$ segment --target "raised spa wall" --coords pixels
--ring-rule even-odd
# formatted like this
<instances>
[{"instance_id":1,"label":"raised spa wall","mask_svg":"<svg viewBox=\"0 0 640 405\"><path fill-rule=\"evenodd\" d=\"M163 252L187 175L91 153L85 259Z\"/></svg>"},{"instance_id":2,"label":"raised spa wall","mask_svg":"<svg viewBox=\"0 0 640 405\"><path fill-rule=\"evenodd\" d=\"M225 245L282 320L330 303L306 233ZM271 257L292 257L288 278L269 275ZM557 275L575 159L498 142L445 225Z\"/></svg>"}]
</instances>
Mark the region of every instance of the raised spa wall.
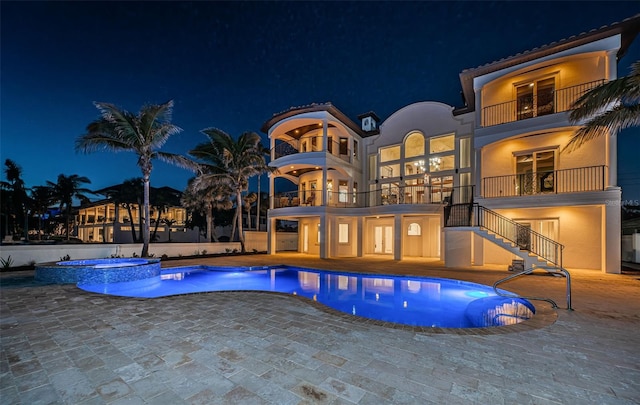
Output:
<instances>
[{"instance_id":1,"label":"raised spa wall","mask_svg":"<svg viewBox=\"0 0 640 405\"><path fill-rule=\"evenodd\" d=\"M45 263L36 265L34 276L36 280L48 283L63 284L105 284L132 281L160 277L161 269L160 259L116 259L105 259L83 260L63 262Z\"/></svg>"}]
</instances>

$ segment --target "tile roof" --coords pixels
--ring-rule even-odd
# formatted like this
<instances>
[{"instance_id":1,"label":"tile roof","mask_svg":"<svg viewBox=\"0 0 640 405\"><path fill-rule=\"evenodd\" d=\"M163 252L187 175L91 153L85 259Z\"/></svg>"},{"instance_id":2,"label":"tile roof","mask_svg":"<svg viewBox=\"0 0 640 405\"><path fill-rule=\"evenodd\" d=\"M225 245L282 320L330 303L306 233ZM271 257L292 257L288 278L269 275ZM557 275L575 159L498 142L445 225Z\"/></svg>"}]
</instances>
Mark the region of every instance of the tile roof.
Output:
<instances>
[{"instance_id":1,"label":"tile roof","mask_svg":"<svg viewBox=\"0 0 640 405\"><path fill-rule=\"evenodd\" d=\"M467 102L467 106L457 110L457 114L472 111L475 107L475 96L473 92L473 78L480 76L556 53L592 42L618 34L622 34L622 42L617 54L618 61L624 55L640 30L640 13L619 22L615 22L605 26L565 38L537 47L473 68L463 70L460 74L464 97Z\"/></svg>"}]
</instances>

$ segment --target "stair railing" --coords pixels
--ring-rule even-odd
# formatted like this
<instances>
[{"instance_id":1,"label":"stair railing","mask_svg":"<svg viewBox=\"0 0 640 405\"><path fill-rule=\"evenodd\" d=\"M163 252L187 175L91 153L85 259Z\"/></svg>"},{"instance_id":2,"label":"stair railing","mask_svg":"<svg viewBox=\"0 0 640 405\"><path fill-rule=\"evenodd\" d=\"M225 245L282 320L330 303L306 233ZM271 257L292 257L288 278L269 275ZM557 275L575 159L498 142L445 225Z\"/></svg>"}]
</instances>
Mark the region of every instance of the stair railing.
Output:
<instances>
[{"instance_id":1,"label":"stair railing","mask_svg":"<svg viewBox=\"0 0 640 405\"><path fill-rule=\"evenodd\" d=\"M518 223L485 207L474 204L473 208L474 212L473 219L474 225L485 229L517 245L520 249L528 251L559 268L562 269L562 255L563 245L531 229L531 228Z\"/></svg>"}]
</instances>

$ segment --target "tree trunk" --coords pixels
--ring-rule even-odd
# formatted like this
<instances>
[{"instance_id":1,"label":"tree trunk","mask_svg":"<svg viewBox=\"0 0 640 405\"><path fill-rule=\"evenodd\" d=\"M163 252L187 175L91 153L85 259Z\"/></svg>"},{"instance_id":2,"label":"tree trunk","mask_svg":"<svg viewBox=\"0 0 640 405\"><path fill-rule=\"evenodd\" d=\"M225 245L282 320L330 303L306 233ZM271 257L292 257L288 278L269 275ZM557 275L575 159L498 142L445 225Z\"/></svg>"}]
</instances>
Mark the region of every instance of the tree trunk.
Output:
<instances>
[{"instance_id":1,"label":"tree trunk","mask_svg":"<svg viewBox=\"0 0 640 405\"><path fill-rule=\"evenodd\" d=\"M159 225L161 217L161 211L162 210L158 209L158 214L157 218L155 222L154 229L152 236L153 237L149 239L154 241L156 240L157 232ZM169 228L170 230L170 225Z\"/></svg>"},{"instance_id":2,"label":"tree trunk","mask_svg":"<svg viewBox=\"0 0 640 405\"><path fill-rule=\"evenodd\" d=\"M150 183L148 174L145 174L143 178L144 190L144 218L143 225L143 245L142 250L141 257L148 257L149 253L150 226L149 221L150 212L149 199Z\"/></svg>"},{"instance_id":3,"label":"tree trunk","mask_svg":"<svg viewBox=\"0 0 640 405\"><path fill-rule=\"evenodd\" d=\"M138 242L138 239L133 222L133 217L130 202L126 204L128 214L129 216L129 221L131 225L132 240L132 244Z\"/></svg>"},{"instance_id":4,"label":"tree trunk","mask_svg":"<svg viewBox=\"0 0 640 405\"><path fill-rule=\"evenodd\" d=\"M207 204L205 218L206 216L206 238L207 242L211 242L212 238L213 230L213 221L212 210L212 206L211 204Z\"/></svg>"},{"instance_id":5,"label":"tree trunk","mask_svg":"<svg viewBox=\"0 0 640 405\"><path fill-rule=\"evenodd\" d=\"M241 253L246 253L245 246L245 241L243 232L242 219L242 197L239 191L236 196L237 208L236 207L237 219L237 226L239 239L241 246Z\"/></svg>"}]
</instances>

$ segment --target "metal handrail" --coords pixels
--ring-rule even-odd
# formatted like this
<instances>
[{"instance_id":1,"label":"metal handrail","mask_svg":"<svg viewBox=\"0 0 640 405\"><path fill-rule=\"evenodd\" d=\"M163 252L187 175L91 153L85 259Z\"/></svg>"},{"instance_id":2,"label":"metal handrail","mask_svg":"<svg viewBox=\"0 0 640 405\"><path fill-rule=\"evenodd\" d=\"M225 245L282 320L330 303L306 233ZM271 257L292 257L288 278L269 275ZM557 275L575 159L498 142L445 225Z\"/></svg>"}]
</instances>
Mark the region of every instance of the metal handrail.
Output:
<instances>
[{"instance_id":1,"label":"metal handrail","mask_svg":"<svg viewBox=\"0 0 640 405\"><path fill-rule=\"evenodd\" d=\"M555 241L496 212L474 203L474 221L475 225L485 229L515 244L522 249L530 252L562 269L562 255L563 245Z\"/></svg>"},{"instance_id":2,"label":"metal handrail","mask_svg":"<svg viewBox=\"0 0 640 405\"><path fill-rule=\"evenodd\" d=\"M551 94L546 94L538 100L537 96L533 95L524 103L514 100L488 106L482 108L482 119L481 126L486 127L493 126L535 117L567 111L571 109L575 101L586 92L606 82L602 79L555 90ZM531 108L526 108L522 105L525 105Z\"/></svg>"},{"instance_id":3,"label":"metal handrail","mask_svg":"<svg viewBox=\"0 0 640 405\"><path fill-rule=\"evenodd\" d=\"M551 194L592 191L601 191L605 189L606 173L607 165L594 166L527 173L488 177L482 178L482 196L486 198L544 194Z\"/></svg>"},{"instance_id":4,"label":"metal handrail","mask_svg":"<svg viewBox=\"0 0 640 405\"><path fill-rule=\"evenodd\" d=\"M333 155L346 161L351 162L358 157L353 149L349 147L349 143L342 143L333 139L333 137L328 137L326 150L323 149L324 136L314 136L310 137L305 137L297 139L282 140L278 139L280 142L271 149L271 159L272 161L282 157L300 153L321 152L324 150L327 154Z\"/></svg>"},{"instance_id":5,"label":"metal handrail","mask_svg":"<svg viewBox=\"0 0 640 405\"><path fill-rule=\"evenodd\" d=\"M549 298L520 296L513 294L507 294L502 292L497 289L498 285L524 275L531 274L536 269L534 266L519 273L514 274L497 281L492 285L495 293L500 296L510 298L522 298L530 300L536 300L549 302L555 310L558 306L555 301ZM567 310L573 310L571 299L571 281L570 274L565 268L560 268L554 273L562 273L565 277L567 281L566 284L566 292Z\"/></svg>"},{"instance_id":6,"label":"metal handrail","mask_svg":"<svg viewBox=\"0 0 640 405\"><path fill-rule=\"evenodd\" d=\"M281 193L272 196L272 208L280 208L296 206L322 206L322 193L326 193L325 206L349 208L358 208L394 205L411 204L415 205L434 204L440 205L456 203L462 200L466 202L472 199L474 191L474 185L453 187L434 185L395 185L388 188L379 188L375 190L362 192L344 191L331 191L318 189L301 191L293 191Z\"/></svg>"}]
</instances>

